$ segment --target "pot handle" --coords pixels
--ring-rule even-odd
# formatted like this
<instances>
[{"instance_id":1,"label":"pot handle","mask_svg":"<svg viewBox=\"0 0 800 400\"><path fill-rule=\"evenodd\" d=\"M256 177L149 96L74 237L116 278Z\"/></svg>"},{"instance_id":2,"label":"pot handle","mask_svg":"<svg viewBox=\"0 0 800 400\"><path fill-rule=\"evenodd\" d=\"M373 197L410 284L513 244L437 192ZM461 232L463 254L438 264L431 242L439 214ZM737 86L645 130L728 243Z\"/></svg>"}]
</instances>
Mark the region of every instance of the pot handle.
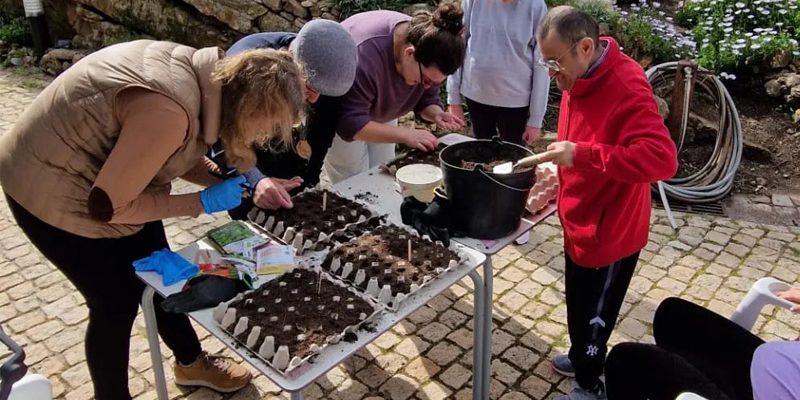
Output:
<instances>
[{"instance_id":1,"label":"pot handle","mask_svg":"<svg viewBox=\"0 0 800 400\"><path fill-rule=\"evenodd\" d=\"M503 183L494 178L487 173L481 168L477 169L475 170L477 170L487 178L498 185L499 185L507 189L508 189L520 192L525 192L529 191L532 187L525 189L516 188Z\"/></svg>"},{"instance_id":2,"label":"pot handle","mask_svg":"<svg viewBox=\"0 0 800 400\"><path fill-rule=\"evenodd\" d=\"M498 143L509 143L505 141L504 141L499 134L495 134L491 139L493 142Z\"/></svg>"}]
</instances>

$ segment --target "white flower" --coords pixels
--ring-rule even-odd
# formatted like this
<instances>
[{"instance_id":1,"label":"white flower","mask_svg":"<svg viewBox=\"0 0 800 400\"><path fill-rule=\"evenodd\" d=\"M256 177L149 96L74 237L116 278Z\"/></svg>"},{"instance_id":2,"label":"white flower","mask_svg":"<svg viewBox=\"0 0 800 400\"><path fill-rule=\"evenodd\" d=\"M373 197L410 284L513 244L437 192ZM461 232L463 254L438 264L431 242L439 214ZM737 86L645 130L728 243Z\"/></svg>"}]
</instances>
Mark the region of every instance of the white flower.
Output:
<instances>
[{"instance_id":1,"label":"white flower","mask_svg":"<svg viewBox=\"0 0 800 400\"><path fill-rule=\"evenodd\" d=\"M746 4L742 2L738 2L735 4L736 8L745 8L746 6Z\"/></svg>"},{"instance_id":2,"label":"white flower","mask_svg":"<svg viewBox=\"0 0 800 400\"><path fill-rule=\"evenodd\" d=\"M761 45L759 44L752 44L751 46L751 50L757 50L761 48Z\"/></svg>"}]
</instances>

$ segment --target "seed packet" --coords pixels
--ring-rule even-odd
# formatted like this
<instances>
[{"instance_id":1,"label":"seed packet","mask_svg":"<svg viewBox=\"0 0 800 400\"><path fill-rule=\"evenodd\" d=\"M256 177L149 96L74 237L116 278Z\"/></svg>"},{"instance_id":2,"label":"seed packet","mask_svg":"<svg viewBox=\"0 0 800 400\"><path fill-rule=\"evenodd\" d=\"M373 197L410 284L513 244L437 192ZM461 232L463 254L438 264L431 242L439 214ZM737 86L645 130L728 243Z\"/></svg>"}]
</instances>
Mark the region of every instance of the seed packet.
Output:
<instances>
[{"instance_id":1,"label":"seed packet","mask_svg":"<svg viewBox=\"0 0 800 400\"><path fill-rule=\"evenodd\" d=\"M294 268L294 249L290 246L281 244L274 241L268 241L255 247L253 250L256 262L256 271L258 275L269 275L287 272Z\"/></svg>"},{"instance_id":2,"label":"seed packet","mask_svg":"<svg viewBox=\"0 0 800 400\"><path fill-rule=\"evenodd\" d=\"M207 235L218 247L228 254L235 254L240 255L250 260L254 260L253 248L263 243L267 242L267 238L262 237L240 221L232 221L219 228L210 231Z\"/></svg>"}]
</instances>

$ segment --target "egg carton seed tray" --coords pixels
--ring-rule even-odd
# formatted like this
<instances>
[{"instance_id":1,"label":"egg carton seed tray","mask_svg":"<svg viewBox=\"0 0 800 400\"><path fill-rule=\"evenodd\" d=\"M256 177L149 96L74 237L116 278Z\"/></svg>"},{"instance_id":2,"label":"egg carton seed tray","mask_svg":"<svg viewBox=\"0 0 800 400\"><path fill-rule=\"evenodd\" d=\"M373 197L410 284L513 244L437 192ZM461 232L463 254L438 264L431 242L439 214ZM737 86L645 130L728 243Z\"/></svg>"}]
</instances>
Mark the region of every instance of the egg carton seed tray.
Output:
<instances>
[{"instance_id":1,"label":"egg carton seed tray","mask_svg":"<svg viewBox=\"0 0 800 400\"><path fill-rule=\"evenodd\" d=\"M538 165L535 173L536 177L536 181L530 192L526 202L526 210L532 214L536 214L544 209L556 200L558 187L558 183L556 173L552 170Z\"/></svg>"},{"instance_id":2,"label":"egg carton seed tray","mask_svg":"<svg viewBox=\"0 0 800 400\"><path fill-rule=\"evenodd\" d=\"M213 310L213 317L223 330L230 334L237 342L280 373L285 375L309 362L329 346L343 340L347 334L354 334L366 324L370 323L385 308L381 304L327 274L299 268L286 273L254 290L240 294L230 301L221 303Z\"/></svg>"},{"instance_id":3,"label":"egg carton seed tray","mask_svg":"<svg viewBox=\"0 0 800 400\"><path fill-rule=\"evenodd\" d=\"M320 265L322 269L350 284L366 295L385 305L392 311L396 311L405 298L448 271L468 261L468 255L454 243L449 249L440 242L434 242L427 236L420 237L416 231L393 225L383 226L338 246L328 253ZM411 256L409 261L408 252L408 244L411 240Z\"/></svg>"},{"instance_id":4,"label":"egg carton seed tray","mask_svg":"<svg viewBox=\"0 0 800 400\"><path fill-rule=\"evenodd\" d=\"M349 225L362 223L379 215L375 211L356 201L345 198L329 191L309 189L293 197L294 206L292 209L266 210L255 208L248 213L248 218L253 222L272 234L291 244L298 254L318 247L318 243L327 241L329 236L348 227ZM323 212L323 200L326 204Z\"/></svg>"},{"instance_id":5,"label":"egg carton seed tray","mask_svg":"<svg viewBox=\"0 0 800 400\"><path fill-rule=\"evenodd\" d=\"M434 151L427 152L414 148L410 149L400 156L385 164L381 165L380 170L385 173L394 176L398 170L404 166L412 164L426 164L438 166L440 165L439 154L447 145L440 142Z\"/></svg>"}]
</instances>

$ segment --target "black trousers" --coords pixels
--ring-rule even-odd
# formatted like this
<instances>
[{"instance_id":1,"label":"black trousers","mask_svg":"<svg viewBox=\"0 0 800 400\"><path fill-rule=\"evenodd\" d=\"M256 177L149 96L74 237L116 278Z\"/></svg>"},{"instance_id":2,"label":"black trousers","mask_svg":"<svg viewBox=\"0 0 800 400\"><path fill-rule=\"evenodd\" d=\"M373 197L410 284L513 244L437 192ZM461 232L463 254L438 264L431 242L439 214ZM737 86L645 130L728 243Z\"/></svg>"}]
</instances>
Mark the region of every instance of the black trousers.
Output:
<instances>
[{"instance_id":1,"label":"black trousers","mask_svg":"<svg viewBox=\"0 0 800 400\"><path fill-rule=\"evenodd\" d=\"M529 114L529 107L511 108L493 106L479 103L468 98L466 99L473 131L476 138L483 139L490 139L499 134L502 140L522 145L524 145L522 137L526 127Z\"/></svg>"},{"instance_id":2,"label":"black trousers","mask_svg":"<svg viewBox=\"0 0 800 400\"><path fill-rule=\"evenodd\" d=\"M6 195L7 202L17 223L37 249L62 272L84 297L89 308L89 318L85 341L86 358L97 400L117 400L131 399L128 388L128 374L130 339L133 324L145 286L135 275L132 261L148 256L153 251L169 247L161 221L147 223L142 230L130 236L112 239L91 239L72 234L44 223ZM180 363L192 363L201 353L200 343L186 315L165 312L159 305L163 298L156 294L155 301L156 316L160 335Z\"/></svg>"},{"instance_id":3,"label":"black trousers","mask_svg":"<svg viewBox=\"0 0 800 400\"><path fill-rule=\"evenodd\" d=\"M655 345L630 343L616 345L609 354L606 370L607 391L609 399L636 400L674 400L681 392L693 392L711 400L721 399L728 400L753 399L750 377L750 367L755 349L765 342L726 318L702 307L678 298L668 298L660 304L655 314L653 325Z\"/></svg>"},{"instance_id":4,"label":"black trousers","mask_svg":"<svg viewBox=\"0 0 800 400\"><path fill-rule=\"evenodd\" d=\"M638 260L639 251L606 267L598 268L588 268L577 265L565 252L565 282L568 328L571 345L569 357L575 370L577 382L582 388L593 389L600 383L599 377L603 372L607 351L607 343L612 332Z\"/></svg>"}]
</instances>

